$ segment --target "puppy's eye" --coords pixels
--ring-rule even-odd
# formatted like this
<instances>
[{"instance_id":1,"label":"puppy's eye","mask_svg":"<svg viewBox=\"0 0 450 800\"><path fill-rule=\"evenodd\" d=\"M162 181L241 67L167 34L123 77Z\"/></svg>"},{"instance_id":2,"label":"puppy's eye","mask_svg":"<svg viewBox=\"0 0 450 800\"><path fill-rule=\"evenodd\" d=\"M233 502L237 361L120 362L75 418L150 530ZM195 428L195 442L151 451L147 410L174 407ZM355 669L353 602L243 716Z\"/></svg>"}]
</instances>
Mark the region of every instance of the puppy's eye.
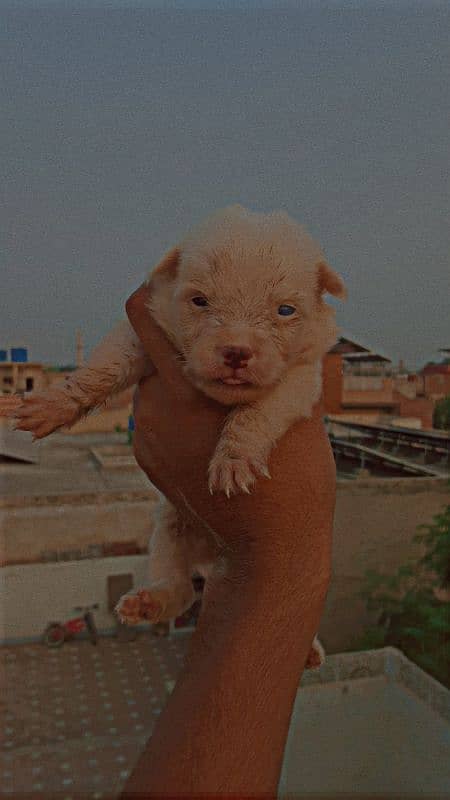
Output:
<instances>
[{"instance_id":1,"label":"puppy's eye","mask_svg":"<svg viewBox=\"0 0 450 800\"><path fill-rule=\"evenodd\" d=\"M278 310L278 314L281 316L289 316L295 313L296 310L294 306L283 304L279 306Z\"/></svg>"},{"instance_id":2,"label":"puppy's eye","mask_svg":"<svg viewBox=\"0 0 450 800\"><path fill-rule=\"evenodd\" d=\"M197 306L200 307L204 307L208 305L208 303L207 299L203 296L197 296L192 298L192 302Z\"/></svg>"}]
</instances>

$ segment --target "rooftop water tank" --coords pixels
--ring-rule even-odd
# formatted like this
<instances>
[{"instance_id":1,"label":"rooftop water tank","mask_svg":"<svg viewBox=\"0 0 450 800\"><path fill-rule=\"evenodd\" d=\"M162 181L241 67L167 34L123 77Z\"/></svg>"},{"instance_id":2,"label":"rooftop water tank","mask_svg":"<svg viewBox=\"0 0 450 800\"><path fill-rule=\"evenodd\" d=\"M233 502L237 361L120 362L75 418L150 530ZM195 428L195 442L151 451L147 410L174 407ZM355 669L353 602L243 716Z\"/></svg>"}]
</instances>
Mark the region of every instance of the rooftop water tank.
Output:
<instances>
[{"instance_id":1,"label":"rooftop water tank","mask_svg":"<svg viewBox=\"0 0 450 800\"><path fill-rule=\"evenodd\" d=\"M27 348L11 348L11 361L18 363L25 363L28 361L28 357Z\"/></svg>"}]
</instances>

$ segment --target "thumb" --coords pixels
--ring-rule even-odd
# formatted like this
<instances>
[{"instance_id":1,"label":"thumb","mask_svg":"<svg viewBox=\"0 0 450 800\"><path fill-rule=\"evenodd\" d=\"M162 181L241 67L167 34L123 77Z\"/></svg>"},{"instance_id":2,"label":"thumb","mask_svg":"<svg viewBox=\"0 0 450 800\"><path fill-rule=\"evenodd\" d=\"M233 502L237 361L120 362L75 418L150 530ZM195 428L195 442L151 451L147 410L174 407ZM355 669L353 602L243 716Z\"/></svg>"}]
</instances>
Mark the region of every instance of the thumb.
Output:
<instances>
[{"instance_id":1,"label":"thumb","mask_svg":"<svg viewBox=\"0 0 450 800\"><path fill-rule=\"evenodd\" d=\"M189 397L197 393L193 386L184 377L180 355L171 343L160 326L156 323L149 309L149 302L151 295L151 289L148 283L144 283L126 300L126 310L129 320L145 351L157 371L166 384L176 391L179 396Z\"/></svg>"}]
</instances>

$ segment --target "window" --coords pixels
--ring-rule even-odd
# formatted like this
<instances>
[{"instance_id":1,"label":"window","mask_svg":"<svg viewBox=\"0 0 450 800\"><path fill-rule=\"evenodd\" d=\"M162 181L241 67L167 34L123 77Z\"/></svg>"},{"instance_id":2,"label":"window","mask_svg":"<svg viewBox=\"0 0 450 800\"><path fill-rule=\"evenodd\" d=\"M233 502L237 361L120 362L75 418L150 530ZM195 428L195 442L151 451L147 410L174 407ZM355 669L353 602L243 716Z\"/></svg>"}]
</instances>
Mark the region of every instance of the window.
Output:
<instances>
[{"instance_id":1,"label":"window","mask_svg":"<svg viewBox=\"0 0 450 800\"><path fill-rule=\"evenodd\" d=\"M34 378L30 377L27 377L26 380L26 391L32 391L34 386Z\"/></svg>"}]
</instances>

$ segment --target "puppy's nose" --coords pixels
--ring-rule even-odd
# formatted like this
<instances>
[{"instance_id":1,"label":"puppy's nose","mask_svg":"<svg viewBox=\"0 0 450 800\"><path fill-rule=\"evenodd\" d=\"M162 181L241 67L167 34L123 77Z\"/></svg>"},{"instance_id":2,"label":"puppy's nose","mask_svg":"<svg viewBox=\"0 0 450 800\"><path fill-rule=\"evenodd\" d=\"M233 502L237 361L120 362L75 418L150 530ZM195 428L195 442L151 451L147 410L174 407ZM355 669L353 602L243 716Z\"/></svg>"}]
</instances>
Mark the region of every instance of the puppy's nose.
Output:
<instances>
[{"instance_id":1,"label":"puppy's nose","mask_svg":"<svg viewBox=\"0 0 450 800\"><path fill-rule=\"evenodd\" d=\"M225 365L231 367L232 369L236 369L240 367L245 366L252 356L252 352L249 347L227 346L222 349L222 354L224 359Z\"/></svg>"}]
</instances>

